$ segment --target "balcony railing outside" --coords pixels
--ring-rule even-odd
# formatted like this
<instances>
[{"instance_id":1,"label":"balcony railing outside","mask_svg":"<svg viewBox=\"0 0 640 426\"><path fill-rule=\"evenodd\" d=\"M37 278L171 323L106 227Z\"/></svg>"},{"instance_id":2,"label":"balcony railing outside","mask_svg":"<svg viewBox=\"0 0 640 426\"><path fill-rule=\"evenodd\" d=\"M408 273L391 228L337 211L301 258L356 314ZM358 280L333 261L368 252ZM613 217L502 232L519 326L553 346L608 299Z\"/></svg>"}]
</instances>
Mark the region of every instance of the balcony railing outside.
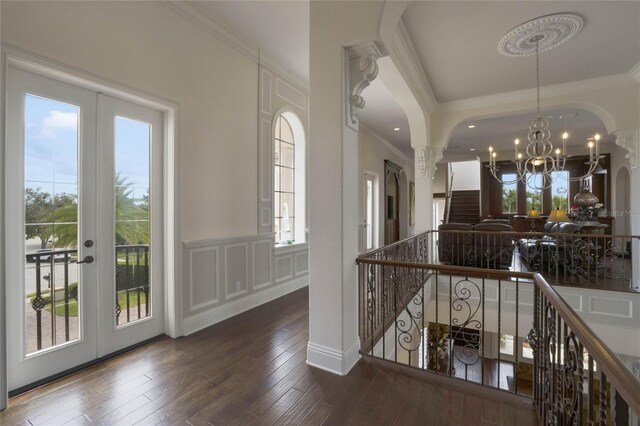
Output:
<instances>
[{"instance_id":1,"label":"balcony railing outside","mask_svg":"<svg viewBox=\"0 0 640 426\"><path fill-rule=\"evenodd\" d=\"M640 383L562 299L539 272L491 269L489 263L481 263L482 268L426 263L425 259L434 259L434 248L441 248L432 242L433 233L426 233L362 255L358 257L361 353L436 374L447 376L531 398L535 405L541 422L545 424L608 425L630 425L630 416L640 414ZM500 347L503 336L511 336L518 348L505 355ZM525 355L523 345L530 349Z\"/></svg>"},{"instance_id":2,"label":"balcony railing outside","mask_svg":"<svg viewBox=\"0 0 640 426\"><path fill-rule=\"evenodd\" d=\"M28 295L26 302L27 315L26 340L28 354L59 345L79 338L78 323L78 282L70 277L78 274L71 274L70 270L77 263L77 249L42 251L25 255L27 262L34 264L34 274L26 274L35 281L34 291ZM116 286L115 303L116 325L123 325L150 315L150 303L147 302L150 296L149 255L149 245L127 245L115 247L116 263Z\"/></svg>"}]
</instances>

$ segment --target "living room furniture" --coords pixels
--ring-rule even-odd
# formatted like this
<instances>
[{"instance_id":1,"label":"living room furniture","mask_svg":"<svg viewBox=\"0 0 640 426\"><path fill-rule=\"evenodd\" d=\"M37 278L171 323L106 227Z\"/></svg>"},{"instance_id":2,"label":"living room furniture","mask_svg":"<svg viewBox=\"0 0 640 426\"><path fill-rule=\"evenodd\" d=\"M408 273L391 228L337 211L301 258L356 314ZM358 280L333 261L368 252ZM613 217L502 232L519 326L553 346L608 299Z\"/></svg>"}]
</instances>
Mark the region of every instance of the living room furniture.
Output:
<instances>
[{"instance_id":1,"label":"living room furniture","mask_svg":"<svg viewBox=\"0 0 640 426\"><path fill-rule=\"evenodd\" d=\"M535 271L540 271L555 272L560 265L570 274L574 274L581 264L580 249L583 245L580 237L575 235L580 233L580 226L571 222L545 222L543 229L544 235L541 237L535 236L519 239L517 243L520 256L523 261L531 268Z\"/></svg>"},{"instance_id":2,"label":"living room furniture","mask_svg":"<svg viewBox=\"0 0 640 426\"><path fill-rule=\"evenodd\" d=\"M475 225L455 223L439 225L438 251L440 263L458 266L479 267L495 269L507 269L511 267L515 245L513 239L513 228L506 223L489 221ZM478 231L476 232L459 232L461 231Z\"/></svg>"}]
</instances>

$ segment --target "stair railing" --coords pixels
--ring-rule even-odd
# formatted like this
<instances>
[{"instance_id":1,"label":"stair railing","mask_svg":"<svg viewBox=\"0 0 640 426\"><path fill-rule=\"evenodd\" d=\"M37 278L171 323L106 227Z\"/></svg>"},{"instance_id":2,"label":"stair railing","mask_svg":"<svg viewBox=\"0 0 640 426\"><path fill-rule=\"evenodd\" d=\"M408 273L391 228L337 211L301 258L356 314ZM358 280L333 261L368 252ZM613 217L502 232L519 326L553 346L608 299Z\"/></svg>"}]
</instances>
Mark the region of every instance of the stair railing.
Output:
<instances>
[{"instance_id":1,"label":"stair railing","mask_svg":"<svg viewBox=\"0 0 640 426\"><path fill-rule=\"evenodd\" d=\"M635 425L635 419L640 413L640 382L627 367L539 273L437 264L428 263L430 231L362 255L357 258L359 282L359 323L362 355L401 365L422 373L445 376L529 398L535 406L540 424L567 425Z\"/></svg>"}]
</instances>

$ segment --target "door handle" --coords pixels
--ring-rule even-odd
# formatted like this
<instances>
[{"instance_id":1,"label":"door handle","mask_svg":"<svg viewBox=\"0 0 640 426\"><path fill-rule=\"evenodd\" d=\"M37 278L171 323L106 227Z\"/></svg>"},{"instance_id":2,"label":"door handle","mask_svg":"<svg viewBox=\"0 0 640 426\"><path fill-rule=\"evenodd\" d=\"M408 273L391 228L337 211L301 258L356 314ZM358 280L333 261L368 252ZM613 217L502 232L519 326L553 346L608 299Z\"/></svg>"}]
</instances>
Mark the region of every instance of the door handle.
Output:
<instances>
[{"instance_id":1,"label":"door handle","mask_svg":"<svg viewBox=\"0 0 640 426\"><path fill-rule=\"evenodd\" d=\"M85 256L83 260L77 261L77 264L88 263L88 264L93 263L94 259L95 260L93 256L87 255L89 256Z\"/></svg>"}]
</instances>

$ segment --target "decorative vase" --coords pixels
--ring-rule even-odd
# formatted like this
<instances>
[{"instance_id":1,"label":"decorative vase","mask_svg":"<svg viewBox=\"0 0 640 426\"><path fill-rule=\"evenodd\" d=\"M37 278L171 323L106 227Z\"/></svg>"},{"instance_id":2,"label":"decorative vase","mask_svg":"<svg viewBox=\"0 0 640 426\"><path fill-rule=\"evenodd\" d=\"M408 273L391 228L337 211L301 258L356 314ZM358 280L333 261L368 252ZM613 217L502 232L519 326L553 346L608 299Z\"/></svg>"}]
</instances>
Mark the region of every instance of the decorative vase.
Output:
<instances>
[{"instance_id":1,"label":"decorative vase","mask_svg":"<svg viewBox=\"0 0 640 426\"><path fill-rule=\"evenodd\" d=\"M594 207L599 201L598 197L591 193L589 186L586 181L581 182L581 187L580 191L574 198L574 203L579 207L585 209L589 209Z\"/></svg>"}]
</instances>

